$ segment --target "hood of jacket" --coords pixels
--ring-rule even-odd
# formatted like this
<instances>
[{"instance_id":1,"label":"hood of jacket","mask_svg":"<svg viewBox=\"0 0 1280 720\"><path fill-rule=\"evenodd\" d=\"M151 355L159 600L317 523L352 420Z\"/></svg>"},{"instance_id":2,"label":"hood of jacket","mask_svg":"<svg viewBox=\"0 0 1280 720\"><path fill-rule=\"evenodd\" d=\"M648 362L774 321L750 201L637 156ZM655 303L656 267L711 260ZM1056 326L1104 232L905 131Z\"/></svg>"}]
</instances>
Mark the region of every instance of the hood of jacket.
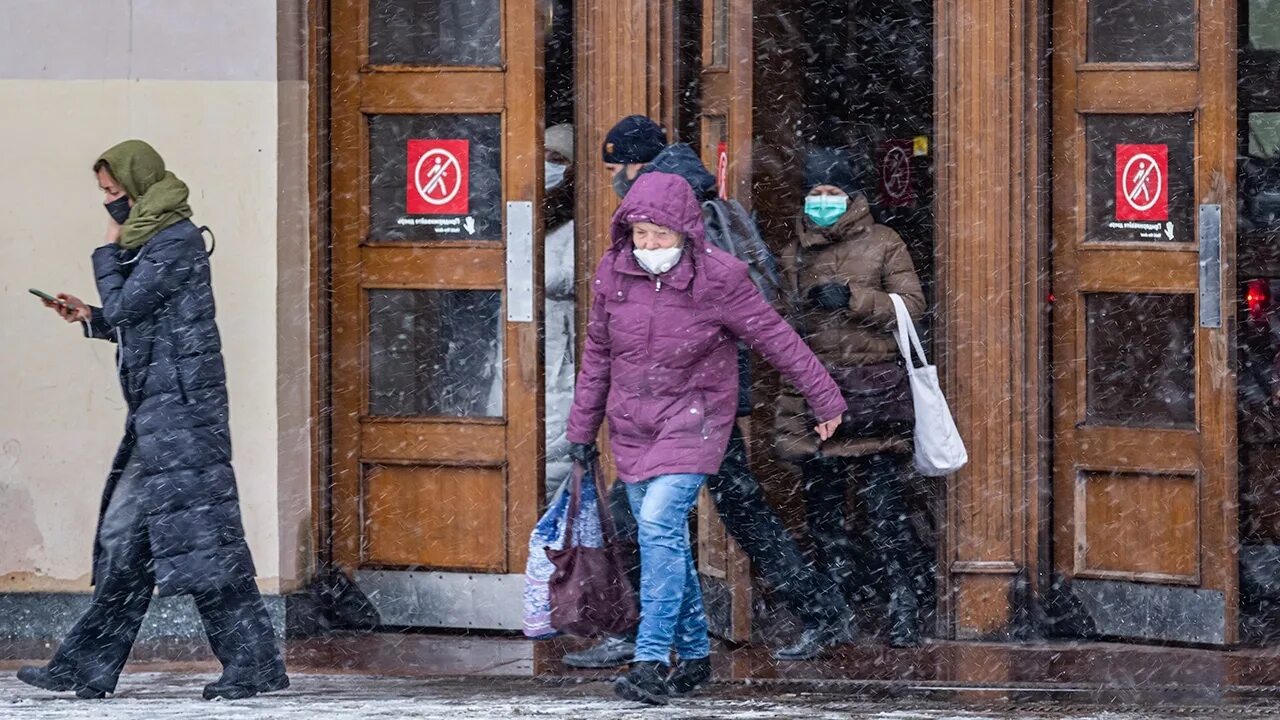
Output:
<instances>
[{"instance_id":1,"label":"hood of jacket","mask_svg":"<svg viewBox=\"0 0 1280 720\"><path fill-rule=\"evenodd\" d=\"M675 230L685 236L686 246L701 248L704 240L704 230L702 210L688 182L678 175L661 172L648 172L639 176L613 216L611 227L612 248L629 251L630 227L639 222L649 222Z\"/></svg>"},{"instance_id":2,"label":"hood of jacket","mask_svg":"<svg viewBox=\"0 0 1280 720\"><path fill-rule=\"evenodd\" d=\"M717 190L716 177L705 168L700 158L690 145L683 143L676 143L666 147L642 169L641 175L649 173L667 173L680 176L688 183L699 201L713 198Z\"/></svg>"}]
</instances>

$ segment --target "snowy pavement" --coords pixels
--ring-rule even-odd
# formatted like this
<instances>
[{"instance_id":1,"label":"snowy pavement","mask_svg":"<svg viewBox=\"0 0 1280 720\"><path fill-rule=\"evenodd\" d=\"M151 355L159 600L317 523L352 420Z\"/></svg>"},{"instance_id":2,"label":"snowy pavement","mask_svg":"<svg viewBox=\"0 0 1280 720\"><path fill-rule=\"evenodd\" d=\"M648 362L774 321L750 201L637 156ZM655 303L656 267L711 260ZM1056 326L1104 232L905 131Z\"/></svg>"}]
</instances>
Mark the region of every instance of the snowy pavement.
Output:
<instances>
[{"instance_id":1,"label":"snowy pavement","mask_svg":"<svg viewBox=\"0 0 1280 720\"><path fill-rule=\"evenodd\" d=\"M802 718L816 720L1158 720L1178 718L1280 718L1280 707L1185 707L1148 711L1115 709L1071 710L1044 704L1022 709L998 708L983 710L925 702L855 702L832 695L777 692L766 694L758 688L732 684L718 685L706 693L674 701L669 707L649 710L615 699L604 682L554 687L523 680L480 678L417 680L359 676L296 674L291 690L243 701L206 702L199 699L200 688L213 676L175 673L127 673L115 697L104 701L81 701L27 687L6 670L0 676L0 719L147 720L170 718L197 720L307 720L447 718L451 720L493 720L513 718L569 718L592 720L676 719L761 720L768 718Z\"/></svg>"}]
</instances>

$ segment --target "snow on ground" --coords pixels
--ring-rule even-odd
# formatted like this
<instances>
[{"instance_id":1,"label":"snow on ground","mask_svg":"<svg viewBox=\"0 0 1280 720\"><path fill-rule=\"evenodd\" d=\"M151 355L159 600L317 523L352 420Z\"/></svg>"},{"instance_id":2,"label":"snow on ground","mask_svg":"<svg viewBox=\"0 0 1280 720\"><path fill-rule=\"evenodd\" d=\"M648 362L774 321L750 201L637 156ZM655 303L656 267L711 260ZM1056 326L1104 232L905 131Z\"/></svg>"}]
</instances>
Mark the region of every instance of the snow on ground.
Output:
<instances>
[{"instance_id":1,"label":"snow on ground","mask_svg":"<svg viewBox=\"0 0 1280 720\"><path fill-rule=\"evenodd\" d=\"M450 720L490 720L560 718L591 720L657 720L802 718L809 720L1160 720L1176 718L1245 718L1280 717L1278 708L1175 708L1158 712L1103 710L1085 712L1049 709L980 711L929 703L849 701L838 696L795 693L768 694L740 685L718 685L708 692L677 700L665 708L647 709L615 699L605 682L554 687L521 680L481 678L418 680L357 676L295 674L289 691L236 702L206 702L199 698L200 689L212 676L171 673L137 673L125 675L116 696L104 701L79 701L64 694L56 695L22 685L7 671L0 675L0 717L4 720L155 720L171 718L193 720L401 720L443 718Z\"/></svg>"}]
</instances>

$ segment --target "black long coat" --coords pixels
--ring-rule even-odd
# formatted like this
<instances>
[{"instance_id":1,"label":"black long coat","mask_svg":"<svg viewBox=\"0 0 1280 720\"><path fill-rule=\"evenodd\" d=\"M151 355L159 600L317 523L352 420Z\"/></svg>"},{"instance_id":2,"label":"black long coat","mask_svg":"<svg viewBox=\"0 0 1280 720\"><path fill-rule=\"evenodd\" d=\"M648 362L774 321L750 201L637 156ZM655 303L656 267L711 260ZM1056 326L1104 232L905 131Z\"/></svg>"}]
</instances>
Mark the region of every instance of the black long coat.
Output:
<instances>
[{"instance_id":1,"label":"black long coat","mask_svg":"<svg viewBox=\"0 0 1280 720\"><path fill-rule=\"evenodd\" d=\"M136 253L111 244L95 250L93 262L102 308L94 308L88 335L117 342L118 371L128 410L126 430L108 479L101 506L104 513L119 478L131 457L142 464L142 499L157 583L161 595L208 592L253 578L255 570L244 534L231 458L226 379L211 283L209 260L200 230L187 219L158 232ZM95 573L101 544L95 541Z\"/></svg>"}]
</instances>

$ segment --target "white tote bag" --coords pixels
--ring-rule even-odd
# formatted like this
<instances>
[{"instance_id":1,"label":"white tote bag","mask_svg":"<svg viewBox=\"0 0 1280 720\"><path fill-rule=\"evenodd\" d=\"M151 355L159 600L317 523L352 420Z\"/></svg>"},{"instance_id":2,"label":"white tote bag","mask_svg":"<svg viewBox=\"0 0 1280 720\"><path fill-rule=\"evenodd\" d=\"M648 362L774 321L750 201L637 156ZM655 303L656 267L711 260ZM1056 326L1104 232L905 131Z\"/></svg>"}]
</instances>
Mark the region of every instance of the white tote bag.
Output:
<instances>
[{"instance_id":1,"label":"white tote bag","mask_svg":"<svg viewBox=\"0 0 1280 720\"><path fill-rule=\"evenodd\" d=\"M908 371L915 415L914 434L914 465L923 476L932 477L948 475L957 471L968 462L967 453L939 384L936 367L929 364L911 317L901 297L895 294L889 294L896 310L897 324L896 340ZM912 350L918 355L921 366L917 368Z\"/></svg>"}]
</instances>

